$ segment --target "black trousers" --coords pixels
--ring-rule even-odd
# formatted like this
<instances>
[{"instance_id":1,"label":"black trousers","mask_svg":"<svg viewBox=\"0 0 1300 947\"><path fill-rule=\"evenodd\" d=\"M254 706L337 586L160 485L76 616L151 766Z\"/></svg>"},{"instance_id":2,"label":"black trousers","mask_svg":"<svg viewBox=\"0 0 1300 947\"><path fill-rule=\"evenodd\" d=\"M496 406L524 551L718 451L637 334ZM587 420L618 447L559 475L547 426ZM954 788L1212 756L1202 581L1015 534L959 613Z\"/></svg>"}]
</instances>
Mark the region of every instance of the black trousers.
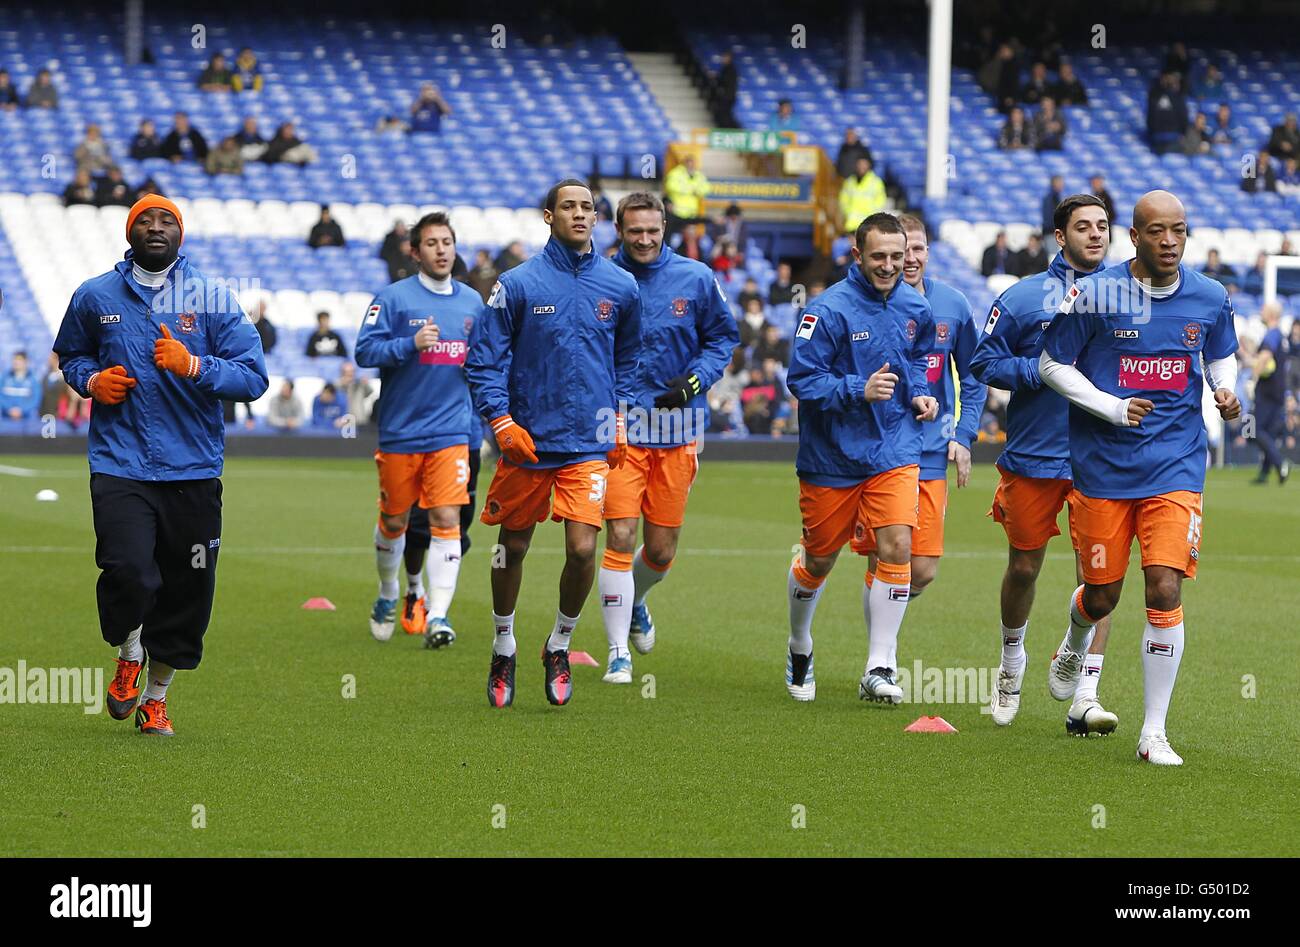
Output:
<instances>
[{"instance_id":1,"label":"black trousers","mask_svg":"<svg viewBox=\"0 0 1300 947\"><path fill-rule=\"evenodd\" d=\"M156 482L137 481L103 474L92 474L90 485L96 541L96 564L102 570L96 589L102 636L111 645L120 646L135 627L142 626L141 642L151 657L179 670L195 669L201 661L203 638L210 619L214 595L221 528L222 486L220 479Z\"/></svg>"},{"instance_id":2,"label":"black trousers","mask_svg":"<svg viewBox=\"0 0 1300 947\"><path fill-rule=\"evenodd\" d=\"M431 541L431 536L426 509L417 505L412 507L408 521L404 559L408 575L414 575L421 569ZM471 544L469 529L473 522L476 503L476 488L481 466L481 454L472 444L469 454L468 503L461 507L460 520L462 557L468 552Z\"/></svg>"},{"instance_id":3,"label":"black trousers","mask_svg":"<svg viewBox=\"0 0 1300 947\"><path fill-rule=\"evenodd\" d=\"M1261 453L1261 462L1260 477L1266 477L1271 469L1281 469L1284 458L1279 446L1285 433L1285 404L1261 398L1257 398L1255 405L1256 430L1255 434L1256 444Z\"/></svg>"}]
</instances>

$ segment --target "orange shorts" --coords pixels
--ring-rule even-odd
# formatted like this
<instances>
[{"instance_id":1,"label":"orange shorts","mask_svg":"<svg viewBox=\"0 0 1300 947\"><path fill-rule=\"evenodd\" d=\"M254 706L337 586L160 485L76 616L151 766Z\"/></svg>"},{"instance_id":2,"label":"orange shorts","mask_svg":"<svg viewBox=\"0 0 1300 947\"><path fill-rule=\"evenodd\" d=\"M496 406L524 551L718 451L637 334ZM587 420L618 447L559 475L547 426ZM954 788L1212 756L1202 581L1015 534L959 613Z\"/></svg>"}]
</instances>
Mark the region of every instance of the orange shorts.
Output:
<instances>
[{"instance_id":1,"label":"orange shorts","mask_svg":"<svg viewBox=\"0 0 1300 947\"><path fill-rule=\"evenodd\" d=\"M643 514L647 522L664 527L681 527L688 495L698 470L698 450L694 444L670 448L653 448L629 445L627 459L622 466L609 472L608 485L604 515L606 519L640 518Z\"/></svg>"},{"instance_id":2,"label":"orange shorts","mask_svg":"<svg viewBox=\"0 0 1300 947\"><path fill-rule=\"evenodd\" d=\"M1189 491L1176 491L1149 498L1127 499L1107 499L1084 496L1076 490L1070 495L1072 529L1076 536L1085 581L1092 585L1102 585L1118 581L1124 577L1128 567L1132 542L1135 536L1139 542L1142 566L1164 566L1180 570L1189 578L1195 578L1202 530L1202 494Z\"/></svg>"},{"instance_id":3,"label":"orange shorts","mask_svg":"<svg viewBox=\"0 0 1300 947\"><path fill-rule=\"evenodd\" d=\"M376 452L374 456L378 468L380 485L379 508L384 515L393 516L403 514L416 504L426 509L441 506L462 506L468 504L469 454L467 445L454 445L433 452L416 454Z\"/></svg>"},{"instance_id":4,"label":"orange shorts","mask_svg":"<svg viewBox=\"0 0 1300 947\"><path fill-rule=\"evenodd\" d=\"M1028 477L1008 472L999 466L1000 478L989 514L996 522L1002 524L1012 547L1022 550L1032 550L1045 546L1052 537L1061 534L1056 521L1071 494L1072 481L1068 479L1053 479Z\"/></svg>"},{"instance_id":5,"label":"orange shorts","mask_svg":"<svg viewBox=\"0 0 1300 947\"><path fill-rule=\"evenodd\" d=\"M911 548L912 556L939 557L943 555L944 524L948 494L946 479L919 480L918 510L917 523L913 533ZM853 552L862 556L874 554L876 547L874 529L865 529L860 536L856 530L850 544Z\"/></svg>"},{"instance_id":6,"label":"orange shorts","mask_svg":"<svg viewBox=\"0 0 1300 947\"><path fill-rule=\"evenodd\" d=\"M609 466L604 460L585 461L552 468L536 469L517 466L504 460L500 460L488 492L481 520L488 525L501 525L512 531L522 531L547 519L549 513L555 521L570 520L600 527L602 523ZM552 487L555 494L553 515L551 499Z\"/></svg>"},{"instance_id":7,"label":"orange shorts","mask_svg":"<svg viewBox=\"0 0 1300 947\"><path fill-rule=\"evenodd\" d=\"M891 525L917 526L919 491L918 485L919 465L909 465L882 472L857 485L842 488L819 486L800 481L800 509L803 525L803 547L809 555L824 556L837 552L855 536L865 537L867 531Z\"/></svg>"}]
</instances>

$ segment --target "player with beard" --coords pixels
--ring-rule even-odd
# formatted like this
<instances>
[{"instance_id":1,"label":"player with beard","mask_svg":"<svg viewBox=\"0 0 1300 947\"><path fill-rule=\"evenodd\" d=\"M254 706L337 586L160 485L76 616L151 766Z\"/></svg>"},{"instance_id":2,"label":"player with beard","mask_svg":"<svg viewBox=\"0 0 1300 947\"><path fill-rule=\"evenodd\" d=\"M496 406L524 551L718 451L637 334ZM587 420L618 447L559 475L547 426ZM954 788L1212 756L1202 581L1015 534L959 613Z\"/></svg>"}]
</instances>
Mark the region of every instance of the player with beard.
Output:
<instances>
[{"instance_id":1,"label":"player with beard","mask_svg":"<svg viewBox=\"0 0 1300 947\"><path fill-rule=\"evenodd\" d=\"M131 250L113 269L82 284L73 295L54 344L66 382L81 396L94 399L88 442L91 499L96 538L97 596L102 637L118 650L116 671L106 696L110 716L124 720L135 710L135 725L143 734L173 736L174 728L167 709L167 693L175 671L197 669L213 605L221 528L224 427L222 400L252 402L263 396L269 384L259 334L223 281L207 281L179 250L184 237L181 213L170 200L153 194L136 202L128 213L125 234ZM140 690L147 657L148 681Z\"/></svg>"}]
</instances>

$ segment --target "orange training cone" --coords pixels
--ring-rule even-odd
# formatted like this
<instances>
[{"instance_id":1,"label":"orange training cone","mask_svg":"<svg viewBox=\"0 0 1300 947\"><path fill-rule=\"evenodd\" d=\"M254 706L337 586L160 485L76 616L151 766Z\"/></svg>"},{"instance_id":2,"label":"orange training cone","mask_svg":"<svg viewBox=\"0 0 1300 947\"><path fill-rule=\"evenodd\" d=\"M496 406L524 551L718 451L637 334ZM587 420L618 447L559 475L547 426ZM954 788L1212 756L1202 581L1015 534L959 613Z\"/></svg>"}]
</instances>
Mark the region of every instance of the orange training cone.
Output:
<instances>
[{"instance_id":1,"label":"orange training cone","mask_svg":"<svg viewBox=\"0 0 1300 947\"><path fill-rule=\"evenodd\" d=\"M314 597L307 600L301 607L308 610L336 610L336 606L327 598L321 597Z\"/></svg>"},{"instance_id":2,"label":"orange training cone","mask_svg":"<svg viewBox=\"0 0 1300 947\"><path fill-rule=\"evenodd\" d=\"M957 729L950 724L942 717L930 715L931 716L922 716L908 726L904 728L904 732L915 733L957 733Z\"/></svg>"},{"instance_id":3,"label":"orange training cone","mask_svg":"<svg viewBox=\"0 0 1300 947\"><path fill-rule=\"evenodd\" d=\"M584 651L576 651L570 653L570 663L600 667L599 662L588 653Z\"/></svg>"}]
</instances>

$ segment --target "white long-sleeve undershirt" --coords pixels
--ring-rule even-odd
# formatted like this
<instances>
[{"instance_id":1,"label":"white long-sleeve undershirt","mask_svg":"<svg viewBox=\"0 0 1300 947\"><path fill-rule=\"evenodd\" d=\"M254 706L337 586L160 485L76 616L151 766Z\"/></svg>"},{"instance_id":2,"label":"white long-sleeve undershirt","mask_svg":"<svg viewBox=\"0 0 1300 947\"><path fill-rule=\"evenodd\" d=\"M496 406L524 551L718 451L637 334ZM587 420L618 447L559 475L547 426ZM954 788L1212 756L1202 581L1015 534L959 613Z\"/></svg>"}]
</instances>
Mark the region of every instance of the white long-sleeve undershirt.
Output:
<instances>
[{"instance_id":1,"label":"white long-sleeve undershirt","mask_svg":"<svg viewBox=\"0 0 1300 947\"><path fill-rule=\"evenodd\" d=\"M1130 426L1128 418L1129 399L1122 399L1100 390L1074 366L1057 362L1044 350L1040 357L1039 371L1043 382L1055 390L1072 403L1102 419L1118 426Z\"/></svg>"}]
</instances>

